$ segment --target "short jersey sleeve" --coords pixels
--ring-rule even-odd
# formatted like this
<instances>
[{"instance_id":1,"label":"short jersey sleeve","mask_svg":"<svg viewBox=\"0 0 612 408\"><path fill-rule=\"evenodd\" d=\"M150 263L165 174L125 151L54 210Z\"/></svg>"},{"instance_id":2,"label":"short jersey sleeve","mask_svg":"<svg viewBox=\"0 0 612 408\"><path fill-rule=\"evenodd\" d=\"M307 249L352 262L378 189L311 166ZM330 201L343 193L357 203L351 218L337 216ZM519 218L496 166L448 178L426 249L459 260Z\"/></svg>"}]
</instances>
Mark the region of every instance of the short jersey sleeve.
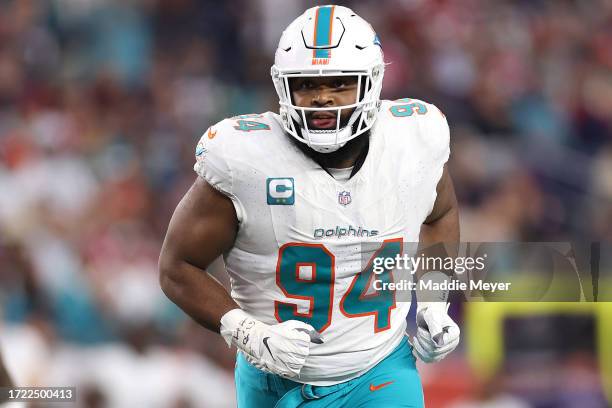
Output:
<instances>
[{"instance_id":1,"label":"short jersey sleeve","mask_svg":"<svg viewBox=\"0 0 612 408\"><path fill-rule=\"evenodd\" d=\"M394 135L398 137L398 149L402 146L417 151L420 157L430 166L438 166L447 162L450 154L450 136L449 127L445 116L439 108L432 104L421 100L410 98L405 98L392 101L384 101L382 108L383 113L382 117L388 124L387 128Z\"/></svg>"},{"instance_id":2,"label":"short jersey sleeve","mask_svg":"<svg viewBox=\"0 0 612 408\"><path fill-rule=\"evenodd\" d=\"M208 128L202 136L197 144L195 151L195 158L194 171L214 188L230 198L234 205L239 222L242 221L243 210L240 202L234 191L233 172L228 155L232 147L227 145L231 139L233 129L226 119Z\"/></svg>"},{"instance_id":3,"label":"short jersey sleeve","mask_svg":"<svg viewBox=\"0 0 612 408\"><path fill-rule=\"evenodd\" d=\"M428 206L429 208L427 214L430 214L434 207L437 196L437 184L442 178L444 167L450 156L450 131L448 123L445 116L435 105L427 103L428 114L421 117L420 129L421 127L422 140L426 148L430 171L428 175L430 182L433 187L432 197Z\"/></svg>"},{"instance_id":4,"label":"short jersey sleeve","mask_svg":"<svg viewBox=\"0 0 612 408\"><path fill-rule=\"evenodd\" d=\"M384 122L382 127L386 132L387 149L394 151L395 161L402 164L396 166L402 169L405 178L402 182L410 186L413 190L414 201L412 209L425 219L432 211L437 197L436 188L438 183L442 176L444 167L450 156L450 131L445 115L434 105L417 99L409 98L404 98L392 101L383 101L381 112L381 118Z\"/></svg>"},{"instance_id":5,"label":"short jersey sleeve","mask_svg":"<svg viewBox=\"0 0 612 408\"><path fill-rule=\"evenodd\" d=\"M430 147L432 155L432 159L437 166L443 166L448 161L450 154L450 131L448 123L444 114L433 104L428 104L428 107L431 111L431 115L425 119L425 131L430 137L427 138L431 143Z\"/></svg>"}]
</instances>

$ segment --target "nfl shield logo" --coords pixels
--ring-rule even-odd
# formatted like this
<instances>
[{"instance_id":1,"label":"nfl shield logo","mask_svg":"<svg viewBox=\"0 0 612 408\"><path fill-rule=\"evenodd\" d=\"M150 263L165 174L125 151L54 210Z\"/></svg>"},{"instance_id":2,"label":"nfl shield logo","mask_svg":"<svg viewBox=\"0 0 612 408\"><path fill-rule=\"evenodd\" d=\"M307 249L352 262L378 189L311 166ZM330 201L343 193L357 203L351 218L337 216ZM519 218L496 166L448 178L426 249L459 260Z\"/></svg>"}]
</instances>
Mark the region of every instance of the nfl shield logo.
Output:
<instances>
[{"instance_id":1,"label":"nfl shield logo","mask_svg":"<svg viewBox=\"0 0 612 408\"><path fill-rule=\"evenodd\" d=\"M339 193L338 197L338 201L341 205L345 206L351 203L351 196L350 192L347 191L343 191Z\"/></svg>"}]
</instances>

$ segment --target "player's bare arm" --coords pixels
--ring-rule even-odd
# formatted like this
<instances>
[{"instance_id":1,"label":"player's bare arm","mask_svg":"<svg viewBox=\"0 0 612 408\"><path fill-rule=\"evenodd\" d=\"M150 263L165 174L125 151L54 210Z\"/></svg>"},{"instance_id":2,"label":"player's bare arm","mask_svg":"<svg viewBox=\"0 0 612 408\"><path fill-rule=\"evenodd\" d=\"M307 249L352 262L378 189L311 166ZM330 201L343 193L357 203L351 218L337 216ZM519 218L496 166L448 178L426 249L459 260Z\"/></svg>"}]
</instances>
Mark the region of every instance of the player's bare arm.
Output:
<instances>
[{"instance_id":1,"label":"player's bare arm","mask_svg":"<svg viewBox=\"0 0 612 408\"><path fill-rule=\"evenodd\" d=\"M205 181L198 177L181 201L173 214L163 245L159 261L160 283L165 294L198 323L212 331L219 332L221 317L229 311L239 307L219 282L205 271L213 261L232 247L234 241L238 224L234 208L230 199L213 188Z\"/></svg>"},{"instance_id":2,"label":"player's bare arm","mask_svg":"<svg viewBox=\"0 0 612 408\"><path fill-rule=\"evenodd\" d=\"M458 344L460 331L458 326L447 314L447 304L448 292L444 290L434 291L417 290L417 333L413 342L415 355L425 362L437 362L454 350ZM442 176L436 188L437 195L434 207L422 226L420 233L420 250L426 257L439 257L456 256L460 234L458 205L452 181L446 164ZM451 278L442 271L419 270L416 275L419 280L430 280L439 283Z\"/></svg>"},{"instance_id":3,"label":"player's bare arm","mask_svg":"<svg viewBox=\"0 0 612 408\"><path fill-rule=\"evenodd\" d=\"M451 176L445 164L442 176L437 186L437 197L432 211L425 221L421 228L420 235L420 241L426 247L438 243L446 243L447 250L451 250L450 245L459 242L460 233L459 222L459 214L458 205Z\"/></svg>"}]
</instances>

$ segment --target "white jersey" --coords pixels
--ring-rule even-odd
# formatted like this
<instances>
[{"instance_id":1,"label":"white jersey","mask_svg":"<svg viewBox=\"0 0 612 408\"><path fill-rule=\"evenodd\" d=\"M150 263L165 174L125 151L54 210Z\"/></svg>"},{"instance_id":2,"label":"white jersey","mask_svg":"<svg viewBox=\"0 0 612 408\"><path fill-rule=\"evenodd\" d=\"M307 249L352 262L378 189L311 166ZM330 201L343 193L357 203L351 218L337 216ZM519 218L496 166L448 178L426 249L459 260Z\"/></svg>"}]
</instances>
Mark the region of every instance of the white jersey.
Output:
<instances>
[{"instance_id":1,"label":"white jersey","mask_svg":"<svg viewBox=\"0 0 612 408\"><path fill-rule=\"evenodd\" d=\"M317 385L330 385L357 377L386 357L403 339L410 302L397 302L393 296L371 292L372 269L366 262L378 251L393 256L402 250L401 242L418 242L420 227L431 211L436 197L436 188L449 154L449 129L443 114L434 106L418 100L404 99L396 101L383 101L378 118L370 133L369 151L359 171L347 181L338 181L298 148L295 141L284 132L277 114L245 115L224 120L208 129L197 145L195 171L211 185L232 199L240 223L234 247L224 257L231 282L231 295L241 308L259 320L271 324L297 318L310 324L322 334L324 344L314 344L297 381ZM370 242L366 249L360 245Z\"/></svg>"}]
</instances>

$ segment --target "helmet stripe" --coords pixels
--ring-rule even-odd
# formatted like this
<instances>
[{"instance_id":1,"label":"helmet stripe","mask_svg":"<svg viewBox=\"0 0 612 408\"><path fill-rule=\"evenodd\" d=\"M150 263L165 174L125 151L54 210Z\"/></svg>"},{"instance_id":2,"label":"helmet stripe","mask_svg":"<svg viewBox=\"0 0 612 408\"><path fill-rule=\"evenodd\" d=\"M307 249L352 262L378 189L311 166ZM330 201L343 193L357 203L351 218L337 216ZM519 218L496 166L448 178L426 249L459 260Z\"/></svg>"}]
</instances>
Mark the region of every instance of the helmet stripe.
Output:
<instances>
[{"instance_id":1,"label":"helmet stripe","mask_svg":"<svg viewBox=\"0 0 612 408\"><path fill-rule=\"evenodd\" d=\"M326 6L322 7L318 7L316 11L314 33L314 46L331 46L332 39L333 15L335 6ZM315 49L313 52L313 58L331 58L331 51L327 49Z\"/></svg>"}]
</instances>

